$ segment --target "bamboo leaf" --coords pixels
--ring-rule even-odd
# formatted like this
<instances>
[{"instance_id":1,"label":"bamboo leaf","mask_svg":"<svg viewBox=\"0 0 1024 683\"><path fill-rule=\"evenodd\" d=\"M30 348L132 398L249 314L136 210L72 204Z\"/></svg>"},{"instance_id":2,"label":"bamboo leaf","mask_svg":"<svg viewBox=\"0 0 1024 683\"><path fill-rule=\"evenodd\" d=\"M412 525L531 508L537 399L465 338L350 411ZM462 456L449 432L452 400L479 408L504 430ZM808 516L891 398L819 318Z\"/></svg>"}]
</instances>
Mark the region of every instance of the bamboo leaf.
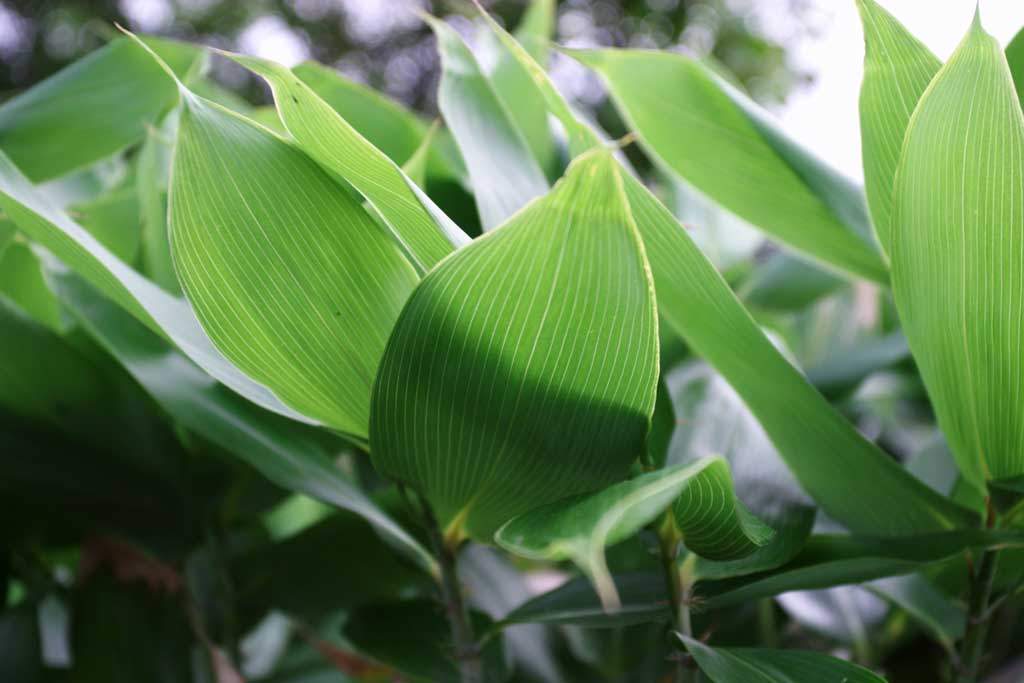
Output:
<instances>
[{"instance_id":1,"label":"bamboo leaf","mask_svg":"<svg viewBox=\"0 0 1024 683\"><path fill-rule=\"evenodd\" d=\"M136 318L171 341L209 374L249 400L276 413L307 422L312 420L287 407L269 390L246 375L221 355L208 338L187 303L168 294L118 259L87 231L50 202L14 165L7 157L0 153L0 206L24 233L43 246Z\"/></svg>"},{"instance_id":2,"label":"bamboo leaf","mask_svg":"<svg viewBox=\"0 0 1024 683\"><path fill-rule=\"evenodd\" d=\"M856 532L894 534L941 529L972 522L972 514L929 489L868 441L834 410L763 334L712 264L706 259L671 213L634 177L622 173L632 216L643 240L655 282L660 317L731 384L763 426L785 462L807 492L834 518ZM577 119L544 72L521 47L488 16L488 23L515 56L527 66L553 115L565 126L574 156L601 143L595 132ZM838 470L847 474L841 478L833 476Z\"/></svg>"},{"instance_id":3,"label":"bamboo leaf","mask_svg":"<svg viewBox=\"0 0 1024 683\"><path fill-rule=\"evenodd\" d=\"M815 652L806 651L750 648L712 648L697 640L680 635L682 641L701 669L713 683L805 683L812 680L821 683L885 683L884 679L869 670L846 661Z\"/></svg>"},{"instance_id":4,"label":"bamboo leaf","mask_svg":"<svg viewBox=\"0 0 1024 683\"><path fill-rule=\"evenodd\" d=\"M285 127L303 150L326 169L339 175L354 187L383 219L406 258L423 274L454 249L468 242L466 235L440 212L430 199L402 172L398 165L370 143L290 71L278 64L257 58L228 54L231 58L265 79L273 91L278 112Z\"/></svg>"},{"instance_id":5,"label":"bamboo leaf","mask_svg":"<svg viewBox=\"0 0 1024 683\"><path fill-rule=\"evenodd\" d=\"M699 62L675 53L634 50L571 50L566 52L600 73L631 129L639 134L642 146L656 159L722 206L799 252L840 270L881 283L887 282L886 269L873 242L860 190L783 135L761 110Z\"/></svg>"},{"instance_id":6,"label":"bamboo leaf","mask_svg":"<svg viewBox=\"0 0 1024 683\"><path fill-rule=\"evenodd\" d=\"M1015 35L1015 36L1007 46L1005 52L1019 99L1024 103L1024 28Z\"/></svg>"},{"instance_id":7,"label":"bamboo leaf","mask_svg":"<svg viewBox=\"0 0 1024 683\"><path fill-rule=\"evenodd\" d=\"M912 114L921 96L941 66L940 60L874 0L858 0L857 4L864 29L865 43L864 77L860 94L860 113L865 189L877 237L885 252L891 254L891 221L893 184L904 138Z\"/></svg>"},{"instance_id":8,"label":"bamboo leaf","mask_svg":"<svg viewBox=\"0 0 1024 683\"><path fill-rule=\"evenodd\" d=\"M370 430L373 462L379 472L415 487L429 500L452 543L466 536L488 542L498 526L518 514L569 495L598 489L622 478L642 450L654 405L657 376L657 332L653 294L643 250L625 208L618 168L607 152L597 151L576 161L552 192L524 209L499 229L453 254L422 281L403 311L389 341L375 386Z\"/></svg>"},{"instance_id":9,"label":"bamboo leaf","mask_svg":"<svg viewBox=\"0 0 1024 683\"><path fill-rule=\"evenodd\" d=\"M242 459L270 480L288 490L304 493L328 504L351 511L367 521L392 544L429 571L434 571L435 562L428 552L338 469L327 450L304 426L264 411L220 386L160 338L107 299L76 275L64 273L56 278L58 292L62 300L88 331L135 379L179 425L201 435Z\"/></svg>"},{"instance_id":10,"label":"bamboo leaf","mask_svg":"<svg viewBox=\"0 0 1024 683\"><path fill-rule=\"evenodd\" d=\"M522 135L539 165L549 178L557 171L558 153L548 120L548 114L542 96L533 84L531 75L513 55L505 49L495 33L486 29L478 34L477 50L481 53L481 66L495 93L500 100L515 127ZM535 60L543 66L547 61L546 56L554 25L554 0L532 0L515 32L516 39L527 47Z\"/></svg>"},{"instance_id":11,"label":"bamboo leaf","mask_svg":"<svg viewBox=\"0 0 1024 683\"><path fill-rule=\"evenodd\" d=\"M767 543L774 532L750 514L735 497L727 463L719 457L709 457L694 464L651 472L594 493L563 500L534 509L507 522L495 535L496 542L507 550L528 558L555 561L571 558L592 581L607 610L614 611L620 602L603 554L605 548L631 537L671 507L671 516L677 532L693 553L715 560L734 560L748 555Z\"/></svg>"},{"instance_id":12,"label":"bamboo leaf","mask_svg":"<svg viewBox=\"0 0 1024 683\"><path fill-rule=\"evenodd\" d=\"M0 108L0 148L21 171L34 182L41 182L81 168L110 155L141 139L146 125L154 122L175 103L177 96L174 83L137 44L126 38L119 38L3 104ZM144 40L182 77L202 64L203 52L194 46L148 37Z\"/></svg>"},{"instance_id":13,"label":"bamboo leaf","mask_svg":"<svg viewBox=\"0 0 1024 683\"><path fill-rule=\"evenodd\" d=\"M492 230L533 199L546 193L549 186L543 172L513 120L483 73L475 57L455 31L442 21L428 16L427 20L436 35L442 64L442 71L438 94L438 105L465 161L484 230Z\"/></svg>"},{"instance_id":14,"label":"bamboo leaf","mask_svg":"<svg viewBox=\"0 0 1024 683\"><path fill-rule=\"evenodd\" d=\"M1024 338L1024 235L1020 232L1024 214L1019 197L1024 196L1024 119L1001 48L976 19L968 34L927 90L910 122L894 192L893 291L908 342L916 360L943 431L965 477L974 485L1024 473L1024 405L1021 343Z\"/></svg>"}]
</instances>

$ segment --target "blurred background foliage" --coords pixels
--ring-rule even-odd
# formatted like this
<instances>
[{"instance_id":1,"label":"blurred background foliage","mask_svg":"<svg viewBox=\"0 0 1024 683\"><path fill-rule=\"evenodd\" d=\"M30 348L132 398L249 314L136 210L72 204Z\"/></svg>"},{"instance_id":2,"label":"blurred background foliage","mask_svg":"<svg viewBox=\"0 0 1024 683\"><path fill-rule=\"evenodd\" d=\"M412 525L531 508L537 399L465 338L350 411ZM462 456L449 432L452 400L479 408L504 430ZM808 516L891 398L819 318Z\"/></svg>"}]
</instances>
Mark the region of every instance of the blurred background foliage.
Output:
<instances>
[{"instance_id":1,"label":"blurred background foliage","mask_svg":"<svg viewBox=\"0 0 1024 683\"><path fill-rule=\"evenodd\" d=\"M317 60L431 115L436 111L434 96L439 66L431 32L415 14L418 9L445 17L469 39L473 27L467 17L474 11L470 0L117 0L8 0L0 3L0 91L7 95L34 83L107 42L115 21L132 29L275 58L290 66L305 59ZM556 41L572 47L604 46L676 49L718 58L762 104L777 104L812 76L794 65L786 50L815 28L810 0L564 0L558 3ZM557 81L572 95L593 107L604 99L596 80L570 59L556 59L552 67ZM236 65L217 63L216 79L262 104L267 98L252 76ZM524 0L486 0L482 3L507 26L514 26L527 5Z\"/></svg>"}]
</instances>

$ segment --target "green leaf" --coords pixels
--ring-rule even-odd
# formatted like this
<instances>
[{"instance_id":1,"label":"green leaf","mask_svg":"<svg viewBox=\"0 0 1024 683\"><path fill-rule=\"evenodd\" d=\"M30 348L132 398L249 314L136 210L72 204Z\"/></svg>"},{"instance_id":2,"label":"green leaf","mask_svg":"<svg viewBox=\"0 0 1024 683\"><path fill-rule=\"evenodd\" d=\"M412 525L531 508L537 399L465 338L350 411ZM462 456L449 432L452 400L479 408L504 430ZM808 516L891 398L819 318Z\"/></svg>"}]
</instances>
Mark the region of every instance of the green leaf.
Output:
<instances>
[{"instance_id":1,"label":"green leaf","mask_svg":"<svg viewBox=\"0 0 1024 683\"><path fill-rule=\"evenodd\" d=\"M181 290L173 264L167 227L167 198L173 141L177 136L178 112L176 108L163 120L158 128L149 129L136 158L136 177L135 188L138 199L141 222L140 249L140 265L143 273L166 291L175 295L181 295Z\"/></svg>"},{"instance_id":2,"label":"green leaf","mask_svg":"<svg viewBox=\"0 0 1024 683\"><path fill-rule=\"evenodd\" d=\"M848 284L834 274L784 252L777 252L760 264L751 276L744 281L738 292L742 301L751 308L777 312L790 312L803 310L815 302Z\"/></svg>"},{"instance_id":3,"label":"green leaf","mask_svg":"<svg viewBox=\"0 0 1024 683\"><path fill-rule=\"evenodd\" d=\"M1024 544L1024 534L1017 532L994 532L966 529L962 530L896 538L825 535L813 536L793 561L772 571L723 581L708 581L698 585L696 592L705 609L720 609L763 597L769 597L790 591L821 589L913 573L925 567L956 558L969 548L1018 547Z\"/></svg>"},{"instance_id":4,"label":"green leaf","mask_svg":"<svg viewBox=\"0 0 1024 683\"><path fill-rule=\"evenodd\" d=\"M812 681L819 683L885 683L884 679L869 670L845 661L815 652L791 650L744 648L713 648L689 637L680 635L682 641L701 669L714 683L805 683Z\"/></svg>"},{"instance_id":5,"label":"green leaf","mask_svg":"<svg viewBox=\"0 0 1024 683\"><path fill-rule=\"evenodd\" d=\"M277 109L283 123L300 148L326 169L337 174L354 187L380 215L404 253L420 274L424 273L455 248L469 242L467 238L400 169L397 164L372 145L312 90L283 66L261 59L225 53L229 57L265 79L273 90Z\"/></svg>"},{"instance_id":6,"label":"green leaf","mask_svg":"<svg viewBox=\"0 0 1024 683\"><path fill-rule=\"evenodd\" d=\"M899 332L893 332L883 336L862 340L849 347L834 350L824 358L806 369L808 380L826 397L834 400L842 397L856 388L868 375L906 360L910 357L910 352L903 334Z\"/></svg>"},{"instance_id":7,"label":"green leaf","mask_svg":"<svg viewBox=\"0 0 1024 683\"><path fill-rule=\"evenodd\" d=\"M963 637L966 620L965 608L956 604L934 586L921 574L908 575L877 580L863 585L866 589L902 610L919 623L948 651L952 652L955 642Z\"/></svg>"},{"instance_id":8,"label":"green leaf","mask_svg":"<svg viewBox=\"0 0 1024 683\"><path fill-rule=\"evenodd\" d=\"M972 522L973 515L920 483L893 460L860 435L777 350L751 318L712 264L706 259L671 213L634 177L622 174L632 216L641 234L655 281L659 315L733 386L763 426L785 462L807 492L834 518L856 532L892 534L941 529ZM600 144L597 134L575 117L544 72L516 42L488 18L490 26L530 71L551 112L566 128L574 155ZM840 470L845 477L833 476Z\"/></svg>"},{"instance_id":9,"label":"green leaf","mask_svg":"<svg viewBox=\"0 0 1024 683\"><path fill-rule=\"evenodd\" d=\"M481 55L481 64L494 92L500 100L516 129L522 134L540 168L551 178L557 172L558 152L549 124L547 110L542 96L534 85L529 71L507 50L493 31L486 30L479 33L476 48ZM534 0L529 6L515 32L517 40L526 45L534 58L542 65L546 64L546 56L554 25L554 0Z\"/></svg>"},{"instance_id":10,"label":"green leaf","mask_svg":"<svg viewBox=\"0 0 1024 683\"><path fill-rule=\"evenodd\" d=\"M1024 474L1024 396L1021 391L1024 329L1021 302L1024 298L1024 253L1020 228L1024 215L1020 200L1024 178L1024 120L1002 50L977 21L930 86L911 119L895 184L892 258L893 290L904 330L946 438L965 477L974 484Z\"/></svg>"},{"instance_id":11,"label":"green leaf","mask_svg":"<svg viewBox=\"0 0 1024 683\"><path fill-rule=\"evenodd\" d=\"M545 175L515 123L484 74L472 53L455 31L442 21L432 17L426 17L437 38L442 66L438 95L438 106L465 160L482 224L486 231L495 228L533 199L546 193L548 185Z\"/></svg>"},{"instance_id":12,"label":"green leaf","mask_svg":"<svg viewBox=\"0 0 1024 683\"><path fill-rule=\"evenodd\" d=\"M656 519L667 508L672 507L671 517L678 533L692 552L715 560L734 560L750 554L768 542L774 532L751 515L735 497L727 463L719 457L710 457L689 466L680 466L648 473L597 492L560 501L534 509L509 521L495 533L495 541L507 550L527 558L554 561L571 558L593 582L607 609L614 612L620 603L605 560L604 549L629 538Z\"/></svg>"},{"instance_id":13,"label":"green leaf","mask_svg":"<svg viewBox=\"0 0 1024 683\"><path fill-rule=\"evenodd\" d=\"M436 565L431 555L351 481L332 461L331 455L306 427L263 410L218 385L160 338L106 299L78 277L69 274L57 277L58 291L63 301L89 332L138 382L178 424L204 437L245 461L270 480L288 490L301 492L326 503L353 512L368 521L390 542L430 572Z\"/></svg>"},{"instance_id":14,"label":"green leaf","mask_svg":"<svg viewBox=\"0 0 1024 683\"><path fill-rule=\"evenodd\" d=\"M567 53L601 73L619 110L651 156L722 206L796 250L840 270L881 283L887 282L886 269L873 243L862 196L858 188L784 136L758 107L699 62L675 53L634 50L572 50Z\"/></svg>"},{"instance_id":15,"label":"green leaf","mask_svg":"<svg viewBox=\"0 0 1024 683\"><path fill-rule=\"evenodd\" d=\"M117 188L90 201L71 205L68 210L78 223L94 236L118 258L126 263L133 263L138 252L140 241L140 207L134 187L130 185Z\"/></svg>"},{"instance_id":16,"label":"green leaf","mask_svg":"<svg viewBox=\"0 0 1024 683\"><path fill-rule=\"evenodd\" d=\"M642 450L654 405L658 368L657 326L652 287L643 249L625 207L619 168L607 152L598 151L576 161L551 193L531 204L499 229L453 254L421 282L401 314L389 341L375 387L370 431L373 463L381 473L417 488L430 501L451 542L466 536L488 542L497 527L517 514L570 495L595 490L622 478Z\"/></svg>"},{"instance_id":17,"label":"green leaf","mask_svg":"<svg viewBox=\"0 0 1024 683\"><path fill-rule=\"evenodd\" d=\"M412 683L456 683L460 680L457 665L452 656L451 635L442 611L434 601L421 599L411 601L373 604L354 611L344 626L343 635L359 652L400 672ZM490 680L504 680L505 662L501 637L490 639L483 649L481 660ZM476 633L487 631L490 622L484 615L475 612L470 616ZM395 637L395 633L406 633L415 637Z\"/></svg>"},{"instance_id":18,"label":"green leaf","mask_svg":"<svg viewBox=\"0 0 1024 683\"><path fill-rule=\"evenodd\" d=\"M363 85L349 80L336 71L315 62L305 62L293 68L292 72L369 142L396 163L405 163L421 144L428 130L428 124L398 103ZM443 130L431 148L428 167L430 175L460 180L465 174L461 158L450 136Z\"/></svg>"},{"instance_id":19,"label":"green leaf","mask_svg":"<svg viewBox=\"0 0 1024 683\"><path fill-rule=\"evenodd\" d=\"M52 330L59 331L62 326L62 317L59 304L47 284L44 273L38 258L29 245L19 241L12 244L0 253L0 293L6 296L34 319Z\"/></svg>"},{"instance_id":20,"label":"green leaf","mask_svg":"<svg viewBox=\"0 0 1024 683\"><path fill-rule=\"evenodd\" d=\"M185 91L172 171L169 201L169 218L172 252L181 284L201 323L219 349L245 372L273 389L286 405L354 438L366 440L371 387L387 337L404 303L418 279L416 271L355 198L306 155L271 132L219 106Z\"/></svg>"},{"instance_id":21,"label":"green leaf","mask_svg":"<svg viewBox=\"0 0 1024 683\"><path fill-rule=\"evenodd\" d=\"M436 120L427 132L420 145L404 163L401 170L409 179L422 189L426 189L427 167L430 150L440 126L440 120Z\"/></svg>"},{"instance_id":22,"label":"green leaf","mask_svg":"<svg viewBox=\"0 0 1024 683\"><path fill-rule=\"evenodd\" d=\"M71 65L0 106L0 149L35 183L76 170L117 152L142 138L147 124L153 123L175 103L177 96L174 83L137 44L126 38L120 38ZM197 68L204 54L196 46L146 37L145 41L181 76Z\"/></svg>"},{"instance_id":23,"label":"green leaf","mask_svg":"<svg viewBox=\"0 0 1024 683\"><path fill-rule=\"evenodd\" d=\"M42 245L139 320L171 341L208 373L244 397L270 410L295 419L311 421L283 404L265 387L255 382L224 358L207 337L187 303L166 293L118 259L87 231L73 221L28 181L6 156L0 153L0 206L25 234Z\"/></svg>"},{"instance_id":24,"label":"green leaf","mask_svg":"<svg viewBox=\"0 0 1024 683\"><path fill-rule=\"evenodd\" d=\"M864 76L859 100L863 160L866 194L878 240L885 252L892 255L892 226L893 184L907 127L918 101L941 66L940 60L874 0L857 0L864 30L865 42Z\"/></svg>"}]
</instances>

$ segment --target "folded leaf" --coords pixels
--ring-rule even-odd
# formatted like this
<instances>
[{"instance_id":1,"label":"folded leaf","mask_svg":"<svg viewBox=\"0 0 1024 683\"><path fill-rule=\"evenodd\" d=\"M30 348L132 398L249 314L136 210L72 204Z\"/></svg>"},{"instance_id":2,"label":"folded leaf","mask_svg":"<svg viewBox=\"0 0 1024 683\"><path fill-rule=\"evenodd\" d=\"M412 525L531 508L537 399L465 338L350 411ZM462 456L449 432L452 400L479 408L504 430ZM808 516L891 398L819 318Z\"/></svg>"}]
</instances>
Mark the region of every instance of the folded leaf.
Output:
<instances>
[{"instance_id":1,"label":"folded leaf","mask_svg":"<svg viewBox=\"0 0 1024 683\"><path fill-rule=\"evenodd\" d=\"M428 21L437 38L442 65L442 70L438 93L438 105L466 163L484 230L494 229L531 200L547 192L549 183L522 134L483 73L473 54L454 30L442 21L428 16Z\"/></svg>"},{"instance_id":2,"label":"folded leaf","mask_svg":"<svg viewBox=\"0 0 1024 683\"><path fill-rule=\"evenodd\" d=\"M65 174L108 156L141 139L147 124L155 123L161 114L175 104L177 93L173 82L139 45L126 38L119 38L6 102L0 108L0 148L32 182L39 182ZM200 65L204 55L199 47L146 37L145 42L154 50L182 77Z\"/></svg>"},{"instance_id":3,"label":"folded leaf","mask_svg":"<svg viewBox=\"0 0 1024 683\"><path fill-rule=\"evenodd\" d=\"M270 480L288 490L304 493L328 504L351 511L367 521L392 544L429 571L435 568L433 557L350 480L332 461L331 455L306 427L266 412L219 386L156 335L133 319L76 275L64 274L56 278L58 292L63 302L81 322L90 335L114 357L178 424L204 437L245 461Z\"/></svg>"},{"instance_id":4,"label":"folded leaf","mask_svg":"<svg viewBox=\"0 0 1024 683\"><path fill-rule=\"evenodd\" d=\"M858 0L865 38L864 76L859 100L865 189L874 227L880 244L887 254L891 254L891 221L893 184L905 134L912 114L921 96L941 66L940 60L874 0Z\"/></svg>"},{"instance_id":5,"label":"folded leaf","mask_svg":"<svg viewBox=\"0 0 1024 683\"><path fill-rule=\"evenodd\" d=\"M689 466L678 466L648 473L597 492L559 501L530 511L511 520L498 530L494 539L505 549L528 558L551 560L572 559L592 580L606 607L613 612L619 605L619 600L604 557L604 548L628 539L671 507L675 527L689 550L709 559L732 560L748 555L767 543L774 532L749 513L735 497L727 463L719 457L711 457Z\"/></svg>"},{"instance_id":6,"label":"folded leaf","mask_svg":"<svg viewBox=\"0 0 1024 683\"><path fill-rule=\"evenodd\" d=\"M869 670L846 661L815 652L805 651L749 648L712 648L699 641L686 636L679 636L686 648L694 658L702 671L715 683L806 683L812 681L823 683L885 683L884 679Z\"/></svg>"},{"instance_id":7,"label":"folded leaf","mask_svg":"<svg viewBox=\"0 0 1024 683\"><path fill-rule=\"evenodd\" d=\"M87 231L69 218L24 177L7 157L0 153L0 206L25 234L48 249L70 267L139 320L171 341L209 374L249 400L274 412L299 420L313 421L280 402L270 390L247 376L220 354L206 335L187 303L168 294L118 259Z\"/></svg>"},{"instance_id":8,"label":"folded leaf","mask_svg":"<svg viewBox=\"0 0 1024 683\"><path fill-rule=\"evenodd\" d=\"M607 152L597 151L576 161L552 193L526 207L504 226L449 257L423 280L402 312L389 341L375 386L370 430L373 462L379 472L417 488L429 500L452 543L466 536L488 542L498 526L522 512L576 493L595 490L622 478L643 448L654 405L658 369L657 328L651 282L642 246L626 211L618 167Z\"/></svg>"},{"instance_id":9,"label":"folded leaf","mask_svg":"<svg viewBox=\"0 0 1024 683\"><path fill-rule=\"evenodd\" d=\"M699 62L675 53L634 50L572 50L567 53L599 72L607 83L616 105L652 156L722 206L796 250L840 270L881 283L887 282L887 272L872 239L860 190L784 136L755 105Z\"/></svg>"},{"instance_id":10,"label":"folded leaf","mask_svg":"<svg viewBox=\"0 0 1024 683\"><path fill-rule=\"evenodd\" d=\"M381 216L406 257L422 275L456 247L469 242L464 233L448 219L438 220L434 217L443 215L414 183L406 177L397 164L370 143L313 91L286 68L278 64L257 58L227 54L233 59L265 79L273 90L277 109L283 123L301 149L328 170L339 175L354 187Z\"/></svg>"},{"instance_id":11,"label":"folded leaf","mask_svg":"<svg viewBox=\"0 0 1024 683\"><path fill-rule=\"evenodd\" d=\"M1024 314L1024 230L1024 167L1024 117L1001 48L976 20L966 37L933 81L911 120L895 185L892 262L894 295L904 330L942 428L964 476L972 483L1024 474Z\"/></svg>"}]
</instances>

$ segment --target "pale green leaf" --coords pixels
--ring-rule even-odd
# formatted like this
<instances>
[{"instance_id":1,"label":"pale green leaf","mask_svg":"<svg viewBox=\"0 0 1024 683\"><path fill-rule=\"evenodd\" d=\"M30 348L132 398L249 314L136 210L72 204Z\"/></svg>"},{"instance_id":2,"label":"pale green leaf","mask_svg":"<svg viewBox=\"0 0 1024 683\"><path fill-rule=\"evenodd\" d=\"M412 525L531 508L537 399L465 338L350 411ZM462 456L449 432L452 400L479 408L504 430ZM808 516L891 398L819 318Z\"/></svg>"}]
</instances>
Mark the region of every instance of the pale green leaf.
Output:
<instances>
[{"instance_id":1,"label":"pale green leaf","mask_svg":"<svg viewBox=\"0 0 1024 683\"><path fill-rule=\"evenodd\" d=\"M177 134L178 110L174 109L157 127L149 129L136 158L136 178L135 187L139 205L141 222L140 249L140 266L144 274L165 290L178 296L181 292L173 264L167 227L167 194L173 142Z\"/></svg>"},{"instance_id":2,"label":"pale green leaf","mask_svg":"<svg viewBox=\"0 0 1024 683\"><path fill-rule=\"evenodd\" d=\"M878 240L886 253L891 253L891 221L893 184L905 134L912 114L921 96L941 66L939 59L874 0L857 0L864 29L865 50L864 75L859 101L863 160L866 194Z\"/></svg>"},{"instance_id":3,"label":"pale green leaf","mask_svg":"<svg viewBox=\"0 0 1024 683\"><path fill-rule=\"evenodd\" d=\"M815 302L849 284L834 274L785 252L777 252L758 265L757 269L744 281L738 290L739 298L751 308L775 312L792 312L805 309Z\"/></svg>"},{"instance_id":4,"label":"pale green leaf","mask_svg":"<svg viewBox=\"0 0 1024 683\"><path fill-rule=\"evenodd\" d=\"M746 648L713 648L688 636L679 636L701 670L715 683L839 683L886 683L884 679L869 670L846 661L815 652L792 650Z\"/></svg>"},{"instance_id":5,"label":"pale green leaf","mask_svg":"<svg viewBox=\"0 0 1024 683\"><path fill-rule=\"evenodd\" d=\"M497 526L520 513L570 495L598 489L624 477L631 463L641 454L653 411L657 378L657 329L652 287L642 246L626 210L618 167L608 153L598 151L575 162L553 192L534 202L501 227L454 254L422 281L403 311L388 344L375 387L371 420L372 459L379 472L417 488L431 503L451 542L466 536L488 542Z\"/></svg>"},{"instance_id":6,"label":"pale green leaf","mask_svg":"<svg viewBox=\"0 0 1024 683\"><path fill-rule=\"evenodd\" d=\"M1022 340L1024 336L1024 204L1024 119L1002 50L976 21L955 53L934 79L911 119L895 184L892 262L894 295L907 338L936 411L938 421L965 477L974 484L1024 473L1024 409Z\"/></svg>"},{"instance_id":7,"label":"pale green leaf","mask_svg":"<svg viewBox=\"0 0 1024 683\"><path fill-rule=\"evenodd\" d=\"M1015 35L1015 36L1007 46L1005 52L1019 99L1024 103L1024 28Z\"/></svg>"},{"instance_id":8,"label":"pale green leaf","mask_svg":"<svg viewBox=\"0 0 1024 683\"><path fill-rule=\"evenodd\" d=\"M426 17L436 36L441 57L442 70L438 93L438 106L465 160L482 224L485 230L494 229L531 200L546 193L548 189L547 179L522 134L482 71L473 54L454 30L442 21L432 17Z\"/></svg>"},{"instance_id":9,"label":"pale green leaf","mask_svg":"<svg viewBox=\"0 0 1024 683\"><path fill-rule=\"evenodd\" d=\"M420 144L408 159L402 164L402 170L409 179L422 189L426 190L427 168L430 150L440 127L440 121L436 120L424 136Z\"/></svg>"},{"instance_id":10,"label":"pale green leaf","mask_svg":"<svg viewBox=\"0 0 1024 683\"><path fill-rule=\"evenodd\" d=\"M593 582L606 607L611 611L619 607L619 599L605 560L604 549L631 537L669 508L677 531L691 551L709 559L734 560L750 554L769 541L773 532L748 512L735 497L727 463L719 457L709 457L691 465L674 467L648 473L597 492L562 500L532 510L509 521L495 535L496 542L507 550L528 558L555 561L571 558Z\"/></svg>"},{"instance_id":11,"label":"pale green leaf","mask_svg":"<svg viewBox=\"0 0 1024 683\"><path fill-rule=\"evenodd\" d=\"M68 207L68 212L77 222L94 236L118 258L126 263L133 263L139 251L141 232L141 212L135 188L126 184L87 202L74 204Z\"/></svg>"},{"instance_id":12,"label":"pale green leaf","mask_svg":"<svg viewBox=\"0 0 1024 683\"><path fill-rule=\"evenodd\" d=\"M558 151L549 124L547 110L542 96L532 82L531 74L514 55L507 50L493 31L486 28L478 34L477 50L483 70L515 127L522 135L539 165L549 178L557 173ZM529 49L532 56L542 65L546 64L546 55L553 28L554 4L552 0L534 0L527 9L515 33L516 38Z\"/></svg>"},{"instance_id":13,"label":"pale green leaf","mask_svg":"<svg viewBox=\"0 0 1024 683\"><path fill-rule=\"evenodd\" d=\"M161 114L175 104L177 95L174 83L139 45L126 38L119 38L17 96L0 105L0 148L28 178L38 182L68 173L108 156L141 139L147 124L155 123ZM197 67L204 57L199 47L146 37L146 42L182 77Z\"/></svg>"},{"instance_id":14,"label":"pale green leaf","mask_svg":"<svg viewBox=\"0 0 1024 683\"><path fill-rule=\"evenodd\" d=\"M570 50L569 54L601 73L618 108L651 156L727 209L793 249L837 269L881 283L888 282L886 268L873 242L861 191L782 134L764 112L699 62L676 53L635 50Z\"/></svg>"},{"instance_id":15,"label":"pale green leaf","mask_svg":"<svg viewBox=\"0 0 1024 683\"><path fill-rule=\"evenodd\" d=\"M29 245L21 241L16 241L0 252L0 293L7 297L32 318L52 330L59 331L62 326L62 319L60 305L45 280L45 275L38 258Z\"/></svg>"},{"instance_id":16,"label":"pale green leaf","mask_svg":"<svg viewBox=\"0 0 1024 683\"><path fill-rule=\"evenodd\" d=\"M785 462L807 492L834 518L856 532L887 534L942 529L970 522L973 515L921 484L892 459L862 437L779 352L758 327L711 263L706 259L671 213L635 177L622 173L631 212L643 240L656 285L659 315L731 384L763 426ZM489 19L489 23L513 54L527 66L553 115L565 126L573 155L600 144L595 132L577 119L544 72L511 37ZM844 478L834 477L836 471L844 472Z\"/></svg>"},{"instance_id":17,"label":"pale green leaf","mask_svg":"<svg viewBox=\"0 0 1024 683\"><path fill-rule=\"evenodd\" d=\"M337 174L354 187L378 213L389 228L402 252L419 273L423 274L454 249L468 242L464 233L441 213L433 203L401 170L398 165L370 143L314 92L286 68L275 63L251 57L227 54L233 59L265 79L273 90L277 109L283 123L300 148L326 169Z\"/></svg>"},{"instance_id":18,"label":"pale green leaf","mask_svg":"<svg viewBox=\"0 0 1024 683\"><path fill-rule=\"evenodd\" d=\"M349 193L309 157L268 130L185 90L169 191L169 223L172 253L181 284L201 323L219 349L248 375L272 388L282 401L301 413L357 439L366 440L371 386L390 330L418 277L393 240ZM307 105L317 99L309 92Z\"/></svg>"},{"instance_id":19,"label":"pale green leaf","mask_svg":"<svg viewBox=\"0 0 1024 683\"><path fill-rule=\"evenodd\" d=\"M294 419L312 421L283 404L266 388L243 373L220 354L206 335L187 303L168 294L118 259L87 231L50 202L13 164L7 157L0 153L0 206L25 234L48 249L71 268L146 325L169 339L204 370L233 390L262 407Z\"/></svg>"},{"instance_id":20,"label":"pale green leaf","mask_svg":"<svg viewBox=\"0 0 1024 683\"><path fill-rule=\"evenodd\" d=\"M921 574L885 578L864 584L864 588L904 611L913 619L924 627L948 651L952 652L955 643L963 636L966 620L966 614L964 608L942 593Z\"/></svg>"}]
</instances>

